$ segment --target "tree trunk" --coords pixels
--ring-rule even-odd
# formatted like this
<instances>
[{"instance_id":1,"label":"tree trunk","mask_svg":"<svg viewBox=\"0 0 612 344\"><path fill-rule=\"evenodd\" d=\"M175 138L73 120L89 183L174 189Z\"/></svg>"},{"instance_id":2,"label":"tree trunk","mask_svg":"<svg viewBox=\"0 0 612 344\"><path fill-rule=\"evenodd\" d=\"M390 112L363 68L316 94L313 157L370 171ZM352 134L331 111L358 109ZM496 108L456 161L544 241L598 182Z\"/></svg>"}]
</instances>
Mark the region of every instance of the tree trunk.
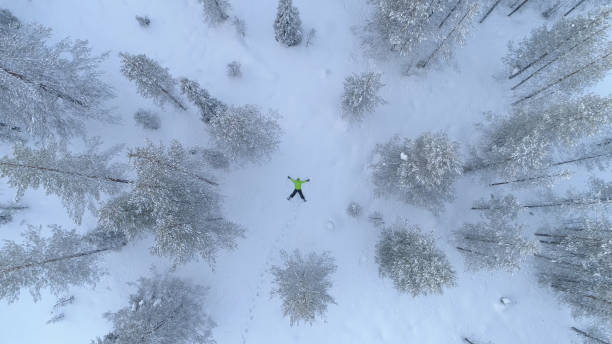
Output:
<instances>
[{"instance_id":1,"label":"tree trunk","mask_svg":"<svg viewBox=\"0 0 612 344\"><path fill-rule=\"evenodd\" d=\"M160 90L178 107L182 110L184 111L188 109L177 99L172 95L165 89L161 87L160 86Z\"/></svg>"},{"instance_id":2,"label":"tree trunk","mask_svg":"<svg viewBox=\"0 0 612 344\"><path fill-rule=\"evenodd\" d=\"M19 79L25 83L35 87L37 87L50 94L54 96L62 99L85 108L89 108L89 106L83 102L68 95L54 89L53 88L42 83L37 83L32 81L28 79L23 75L9 70L1 66L0 65L0 70L1 70L15 78Z\"/></svg>"},{"instance_id":3,"label":"tree trunk","mask_svg":"<svg viewBox=\"0 0 612 344\"><path fill-rule=\"evenodd\" d=\"M535 60L531 62L521 69L515 73L510 75L508 78L508 79L512 79L520 74L529 68L533 65L540 61L548 55L548 53L545 53L543 54Z\"/></svg>"},{"instance_id":4,"label":"tree trunk","mask_svg":"<svg viewBox=\"0 0 612 344\"><path fill-rule=\"evenodd\" d=\"M149 156L145 156L133 153L129 153L128 156L130 158L141 158L151 162L153 162L161 166L162 165L168 167L172 169L186 174L199 180L214 186L218 186L219 184L206 178L190 172L183 169L179 167L162 161L153 157Z\"/></svg>"},{"instance_id":5,"label":"tree trunk","mask_svg":"<svg viewBox=\"0 0 612 344\"><path fill-rule=\"evenodd\" d=\"M425 61L420 62L417 66L421 68L425 68L431 60L438 52L441 48L457 29L463 22L467 16L472 10L473 9L468 9L461 19L457 24L442 41L432 53Z\"/></svg>"},{"instance_id":6,"label":"tree trunk","mask_svg":"<svg viewBox=\"0 0 612 344\"><path fill-rule=\"evenodd\" d=\"M82 173L70 171L66 171L53 168L38 166L28 165L13 163L5 161L0 161L0 166L6 166L16 168L22 168L33 169L46 172L50 172L68 175L85 178L98 180L102 180L110 182L128 184L133 184L134 181L123 179L105 176L88 175Z\"/></svg>"},{"instance_id":7,"label":"tree trunk","mask_svg":"<svg viewBox=\"0 0 612 344\"><path fill-rule=\"evenodd\" d=\"M511 90L514 90L537 74L538 73L553 63L557 61L557 60L589 40L593 37L601 32L608 30L606 29L608 28L604 28L593 33L586 38L580 42L579 42L572 46L572 47L562 54L556 57L550 61L539 68L527 77L517 84L512 87ZM529 66L525 67L528 68Z\"/></svg>"},{"instance_id":8,"label":"tree trunk","mask_svg":"<svg viewBox=\"0 0 612 344\"><path fill-rule=\"evenodd\" d=\"M441 28L445 23L448 19L454 12L457 8L461 1L462 0L458 0L454 6L445 17L441 22L438 27L439 28Z\"/></svg>"},{"instance_id":9,"label":"tree trunk","mask_svg":"<svg viewBox=\"0 0 612 344\"><path fill-rule=\"evenodd\" d=\"M600 203L608 203L612 202L612 199L606 198L600 198L598 199L593 199L585 201L576 199L571 199L563 200L556 202L533 204L521 205L520 207L529 209L533 208L537 208L556 207L567 205L581 206L586 205L592 205ZM472 207L471 210L486 210L493 209L489 206L484 206L480 207Z\"/></svg>"},{"instance_id":10,"label":"tree trunk","mask_svg":"<svg viewBox=\"0 0 612 344\"><path fill-rule=\"evenodd\" d=\"M559 173L561 174L545 175L540 176L525 178L508 181L496 182L489 184L489 186L497 186L528 181L538 180L543 179L557 177L562 177L567 176L570 174L568 173Z\"/></svg>"},{"instance_id":11,"label":"tree trunk","mask_svg":"<svg viewBox=\"0 0 612 344\"><path fill-rule=\"evenodd\" d=\"M502 0L496 0L496 1L490 8L479 22L481 25L486 19L498 5L501 1Z\"/></svg>"},{"instance_id":12,"label":"tree trunk","mask_svg":"<svg viewBox=\"0 0 612 344\"><path fill-rule=\"evenodd\" d=\"M517 11L525 4L530 0L525 0L520 4L506 16L510 17L511 16Z\"/></svg>"},{"instance_id":13,"label":"tree trunk","mask_svg":"<svg viewBox=\"0 0 612 344\"><path fill-rule=\"evenodd\" d=\"M607 341L593 336L577 328L572 326L571 329L575 332L585 337L593 340L599 343L604 344L609 344L611 343Z\"/></svg>"},{"instance_id":14,"label":"tree trunk","mask_svg":"<svg viewBox=\"0 0 612 344\"><path fill-rule=\"evenodd\" d=\"M585 0L581 0L579 1L571 8L564 14L564 17L568 16L569 14L582 4Z\"/></svg>"},{"instance_id":15,"label":"tree trunk","mask_svg":"<svg viewBox=\"0 0 612 344\"><path fill-rule=\"evenodd\" d=\"M25 269L35 267L39 267L51 263L83 257L100 253L112 250L119 248L120 247L110 247L108 248L98 249L57 257L48 259L44 261L27 263L21 265L9 267L0 270L1 274L9 273Z\"/></svg>"},{"instance_id":16,"label":"tree trunk","mask_svg":"<svg viewBox=\"0 0 612 344\"><path fill-rule=\"evenodd\" d=\"M610 52L596 59L584 66L564 76L542 88L512 103L512 105L516 105L537 95L555 85L560 83L574 75L580 73L600 60L607 58L612 55L612 52Z\"/></svg>"}]
</instances>

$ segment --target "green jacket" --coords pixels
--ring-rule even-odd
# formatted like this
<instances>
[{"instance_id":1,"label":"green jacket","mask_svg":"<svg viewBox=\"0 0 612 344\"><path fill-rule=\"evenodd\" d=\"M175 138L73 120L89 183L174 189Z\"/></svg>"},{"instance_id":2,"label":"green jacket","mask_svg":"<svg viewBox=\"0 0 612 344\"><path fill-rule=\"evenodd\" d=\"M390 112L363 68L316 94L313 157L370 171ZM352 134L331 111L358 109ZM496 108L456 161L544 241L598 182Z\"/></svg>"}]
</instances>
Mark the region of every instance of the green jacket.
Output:
<instances>
[{"instance_id":1,"label":"green jacket","mask_svg":"<svg viewBox=\"0 0 612 344\"><path fill-rule=\"evenodd\" d=\"M310 180L295 180L291 178L289 178L293 183L295 187L296 190L301 190L301 188L302 184L303 184L309 181Z\"/></svg>"}]
</instances>

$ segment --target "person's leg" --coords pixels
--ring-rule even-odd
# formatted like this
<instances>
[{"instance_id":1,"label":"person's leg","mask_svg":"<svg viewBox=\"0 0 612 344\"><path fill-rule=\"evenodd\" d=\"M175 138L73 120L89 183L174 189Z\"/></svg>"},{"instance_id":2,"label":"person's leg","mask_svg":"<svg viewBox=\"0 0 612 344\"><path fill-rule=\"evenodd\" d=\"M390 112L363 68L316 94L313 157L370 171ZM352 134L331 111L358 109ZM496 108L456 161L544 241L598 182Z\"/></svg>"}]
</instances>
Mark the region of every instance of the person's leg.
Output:
<instances>
[{"instance_id":1,"label":"person's leg","mask_svg":"<svg viewBox=\"0 0 612 344\"><path fill-rule=\"evenodd\" d=\"M297 190L297 191L299 194L302 200L306 201L304 196L302 192L302 190Z\"/></svg>"},{"instance_id":2,"label":"person's leg","mask_svg":"<svg viewBox=\"0 0 612 344\"><path fill-rule=\"evenodd\" d=\"M293 198L298 191L299 190L295 190L294 188L294 190L287 199L289 199Z\"/></svg>"}]
</instances>

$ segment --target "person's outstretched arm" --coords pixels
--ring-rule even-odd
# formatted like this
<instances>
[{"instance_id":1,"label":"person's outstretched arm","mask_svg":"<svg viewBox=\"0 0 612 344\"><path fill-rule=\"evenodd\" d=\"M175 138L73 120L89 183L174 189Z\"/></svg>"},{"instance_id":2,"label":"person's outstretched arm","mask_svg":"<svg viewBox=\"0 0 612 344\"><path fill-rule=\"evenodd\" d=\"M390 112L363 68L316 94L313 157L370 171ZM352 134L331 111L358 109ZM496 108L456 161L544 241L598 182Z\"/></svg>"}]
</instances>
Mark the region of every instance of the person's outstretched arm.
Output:
<instances>
[{"instance_id":1,"label":"person's outstretched arm","mask_svg":"<svg viewBox=\"0 0 612 344\"><path fill-rule=\"evenodd\" d=\"M289 175L288 178L289 179L293 182L294 181Z\"/></svg>"},{"instance_id":2,"label":"person's outstretched arm","mask_svg":"<svg viewBox=\"0 0 612 344\"><path fill-rule=\"evenodd\" d=\"M305 182L309 182L311 180L309 178L305 180Z\"/></svg>"}]
</instances>

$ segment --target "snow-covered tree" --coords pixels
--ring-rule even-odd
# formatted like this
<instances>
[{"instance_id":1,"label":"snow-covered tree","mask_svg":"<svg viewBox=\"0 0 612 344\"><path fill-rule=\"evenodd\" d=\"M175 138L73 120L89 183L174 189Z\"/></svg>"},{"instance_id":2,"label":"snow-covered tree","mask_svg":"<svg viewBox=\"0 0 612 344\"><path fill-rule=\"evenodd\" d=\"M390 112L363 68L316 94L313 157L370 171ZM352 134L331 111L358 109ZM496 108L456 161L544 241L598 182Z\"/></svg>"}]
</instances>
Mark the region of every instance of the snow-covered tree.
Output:
<instances>
[{"instance_id":1,"label":"snow-covered tree","mask_svg":"<svg viewBox=\"0 0 612 344\"><path fill-rule=\"evenodd\" d=\"M203 4L204 15L206 20L209 24L214 26L226 21L229 17L228 12L231 7L227 0L198 0Z\"/></svg>"},{"instance_id":2,"label":"snow-covered tree","mask_svg":"<svg viewBox=\"0 0 612 344\"><path fill-rule=\"evenodd\" d=\"M366 27L366 36L363 43L370 49L376 51L394 51L410 58L410 65L419 62L420 67L426 67L432 60L448 57L456 45L461 45L470 27L476 12L476 1L468 0L463 1L449 0L432 1L428 0L368 0L376 7L373 16L369 21Z\"/></svg>"},{"instance_id":3,"label":"snow-covered tree","mask_svg":"<svg viewBox=\"0 0 612 344\"><path fill-rule=\"evenodd\" d=\"M0 127L19 131L26 136L22 139L32 138L37 142L44 142L50 139L68 139L77 135L84 135L85 131L84 121L91 119L109 121L113 119L103 104L114 96L109 86L100 80L101 73L99 65L106 55L98 56L91 56L87 41L71 41L66 39L54 44L48 44L47 40L50 36L50 29L36 25L22 25L9 30L0 31L0 111ZM0 133L0 139L10 139L16 137Z\"/></svg>"},{"instance_id":4,"label":"snow-covered tree","mask_svg":"<svg viewBox=\"0 0 612 344\"><path fill-rule=\"evenodd\" d=\"M347 207L346 211L348 215L355 218L360 216L362 211L362 208L360 204L356 202L350 202Z\"/></svg>"},{"instance_id":5,"label":"snow-covered tree","mask_svg":"<svg viewBox=\"0 0 612 344\"><path fill-rule=\"evenodd\" d=\"M275 40L287 46L293 46L297 45L302 41L303 33L298 9L294 7L291 0L279 0L276 18L274 24Z\"/></svg>"},{"instance_id":6,"label":"snow-covered tree","mask_svg":"<svg viewBox=\"0 0 612 344\"><path fill-rule=\"evenodd\" d=\"M609 21L612 9L603 9L588 16L560 20L550 28L543 26L533 31L530 36L516 45L511 43L508 54L504 59L510 79L519 79L512 88L516 97L515 105L529 101L533 104L554 99L565 99L567 94L579 93L586 88L601 80L612 67L612 44L607 37L607 31L610 26Z\"/></svg>"},{"instance_id":7,"label":"snow-covered tree","mask_svg":"<svg viewBox=\"0 0 612 344\"><path fill-rule=\"evenodd\" d=\"M443 287L449 287L455 285L455 274L445 254L435 246L433 237L422 233L418 226L409 224L405 220L397 222L391 226L384 229L376 246L376 254L375 259L379 266L379 272L381 276L390 278L397 289L402 292L406 292L415 296L433 293L442 293Z\"/></svg>"},{"instance_id":8,"label":"snow-covered tree","mask_svg":"<svg viewBox=\"0 0 612 344\"><path fill-rule=\"evenodd\" d=\"M364 115L373 112L376 107L386 102L378 95L379 90L384 86L381 81L382 74L371 72L359 74L355 74L346 78L344 82L344 93L342 97L342 107L344 116L348 117L352 120L359 121L363 119Z\"/></svg>"},{"instance_id":9,"label":"snow-covered tree","mask_svg":"<svg viewBox=\"0 0 612 344\"><path fill-rule=\"evenodd\" d=\"M532 177L544 174L552 167L561 166L555 160L560 152L568 154L576 150L581 140L598 135L611 128L612 120L612 97L602 97L594 95L589 95L578 98L562 101L542 109L532 109L515 108L510 116L500 118L488 116L488 125L481 126L482 138L473 151L472 158L465 168L464 172L483 171L501 175L502 178L511 179L521 178L536 183L542 183L541 179Z\"/></svg>"},{"instance_id":10,"label":"snow-covered tree","mask_svg":"<svg viewBox=\"0 0 612 344\"><path fill-rule=\"evenodd\" d=\"M93 140L86 151L78 154L72 154L59 144L51 143L41 149L33 149L24 145L14 145L12 157L5 156L0 161L0 175L8 179L8 184L17 189L17 199L21 198L27 189L43 187L48 194L56 195L61 199L69 214L79 224L86 207L95 212L95 204L103 194L113 195L119 192L121 187L131 182L123 178L124 170L123 165L109 162L121 147L117 146L102 152L97 151L101 142Z\"/></svg>"},{"instance_id":11,"label":"snow-covered tree","mask_svg":"<svg viewBox=\"0 0 612 344\"><path fill-rule=\"evenodd\" d=\"M129 80L135 82L139 92L143 97L152 98L155 103L162 107L167 102L169 102L181 110L187 109L180 98L176 90L177 82L170 74L167 68L160 67L159 63L143 54L137 55L133 55L126 53L119 53L122 62L121 73Z\"/></svg>"},{"instance_id":12,"label":"snow-covered tree","mask_svg":"<svg viewBox=\"0 0 612 344\"><path fill-rule=\"evenodd\" d=\"M209 123L212 118L226 111L228 107L222 102L211 96L207 90L203 88L195 81L184 78L180 82L182 94L185 94L187 98L199 108L201 116L201 120L205 123Z\"/></svg>"},{"instance_id":13,"label":"snow-covered tree","mask_svg":"<svg viewBox=\"0 0 612 344\"><path fill-rule=\"evenodd\" d=\"M454 191L453 184L456 178L461 175L463 167L459 154L458 144L449 140L445 133L425 133L413 141L406 138L402 140L397 136L385 144L378 144L375 149L375 153L381 158L373 166L373 180L378 194L382 195L387 194L396 195L407 203L426 208L436 212L442 209L444 202L454 200Z\"/></svg>"},{"instance_id":14,"label":"snow-covered tree","mask_svg":"<svg viewBox=\"0 0 612 344\"><path fill-rule=\"evenodd\" d=\"M137 174L132 190L108 202L99 212L99 226L105 230L122 231L129 238L138 238L144 233L152 231L155 235L155 244L151 249L154 254L173 258L176 263L183 263L194 259L198 256L212 265L219 248L231 249L236 246L235 240L242 235L243 229L237 225L228 221L221 215L220 196L215 188L219 185L208 177L200 159L196 159L183 148L181 144L175 141L167 149L163 145L155 146L150 143L144 147L131 150L129 154Z\"/></svg>"},{"instance_id":15,"label":"snow-covered tree","mask_svg":"<svg viewBox=\"0 0 612 344\"><path fill-rule=\"evenodd\" d=\"M278 123L273 117L274 113L263 115L258 107L251 105L243 106L231 106L226 111L215 116L210 119L208 129L217 148L226 154L229 159L235 161L240 161L259 162L270 157L273 152L278 148L282 131Z\"/></svg>"},{"instance_id":16,"label":"snow-covered tree","mask_svg":"<svg viewBox=\"0 0 612 344\"><path fill-rule=\"evenodd\" d=\"M15 17L9 10L5 9L0 9L0 32L6 30L11 30L18 29L21 27L21 23L18 18Z\"/></svg>"},{"instance_id":17,"label":"snow-covered tree","mask_svg":"<svg viewBox=\"0 0 612 344\"><path fill-rule=\"evenodd\" d=\"M232 78L238 78L242 76L241 65L238 61L231 61L227 66L227 75Z\"/></svg>"},{"instance_id":18,"label":"snow-covered tree","mask_svg":"<svg viewBox=\"0 0 612 344\"><path fill-rule=\"evenodd\" d=\"M138 22L141 27L147 27L150 25L151 21L149 17L147 16L141 17L143 16L136 16L135 18L137 22Z\"/></svg>"},{"instance_id":19,"label":"snow-covered tree","mask_svg":"<svg viewBox=\"0 0 612 344\"><path fill-rule=\"evenodd\" d=\"M537 251L534 243L524 238L522 234L522 227L505 221L491 220L490 221L473 224L467 223L453 233L458 250L463 254L468 269L473 270L496 270L500 269L512 272L520 269L522 263L530 256Z\"/></svg>"},{"instance_id":20,"label":"snow-covered tree","mask_svg":"<svg viewBox=\"0 0 612 344\"><path fill-rule=\"evenodd\" d=\"M94 285L102 272L101 268L98 264L99 254L106 252L119 249L126 244L125 238L119 233L112 233L102 236L95 231L89 234L82 235L73 230L66 230L57 225L52 225L48 227L52 234L48 237L41 236L41 228L31 227L23 234L24 242L5 241L0 250L0 299L7 299L10 303L18 299L21 289L28 288L35 301L40 299L40 290L47 288L56 295L65 292L71 286Z\"/></svg>"},{"instance_id":21,"label":"snow-covered tree","mask_svg":"<svg viewBox=\"0 0 612 344\"><path fill-rule=\"evenodd\" d=\"M212 338L212 329L216 326L204 309L204 302L207 289L180 279L156 274L151 278L142 278L134 285L138 288L135 294L130 295L129 305L114 312L109 312L103 315L114 325L112 331L103 337L91 342L98 344L132 344L136 343L149 344L189 344L193 343L212 344L216 343Z\"/></svg>"},{"instance_id":22,"label":"snow-covered tree","mask_svg":"<svg viewBox=\"0 0 612 344\"><path fill-rule=\"evenodd\" d=\"M234 16L232 20L232 24L234 27L239 38L244 38L246 35L246 24L244 20L236 16Z\"/></svg>"},{"instance_id":23,"label":"snow-covered tree","mask_svg":"<svg viewBox=\"0 0 612 344\"><path fill-rule=\"evenodd\" d=\"M135 121L141 126L146 129L155 130L159 129L161 126L161 120L158 114L144 109L139 109L134 115Z\"/></svg>"},{"instance_id":24,"label":"snow-covered tree","mask_svg":"<svg viewBox=\"0 0 612 344\"><path fill-rule=\"evenodd\" d=\"M16 212L25 210L29 208L27 205L19 204L20 203L1 204L0 202L0 225L3 225L9 223L14 220L13 219L13 214Z\"/></svg>"},{"instance_id":25,"label":"snow-covered tree","mask_svg":"<svg viewBox=\"0 0 612 344\"><path fill-rule=\"evenodd\" d=\"M299 251L295 250L293 254L289 255L285 251L281 251L283 266L273 266L271 270L274 277L275 287L271 294L279 296L282 300L282 307L284 316L289 316L291 326L302 321L311 324L318 316L323 318L329 303L336 304L328 292L332 285L329 275L336 271L337 267L332 257L326 252L319 254L312 252L304 258Z\"/></svg>"},{"instance_id":26,"label":"snow-covered tree","mask_svg":"<svg viewBox=\"0 0 612 344\"><path fill-rule=\"evenodd\" d=\"M538 276L541 282L559 293L560 297L572 307L577 315L586 315L600 318L608 323L612 320L612 308L610 302L612 295L612 224L606 219L591 220L583 217L579 217L566 224L555 225L550 228L545 228L536 233L543 247L541 255L537 255Z\"/></svg>"},{"instance_id":27,"label":"snow-covered tree","mask_svg":"<svg viewBox=\"0 0 612 344\"><path fill-rule=\"evenodd\" d=\"M591 178L588 190L582 191L568 191L566 195L562 197L548 193L544 194L539 201L529 202L531 203L520 204L520 208L525 209L539 209L567 213L568 211L575 212L582 212L609 206L612 205L612 182L606 182L598 178ZM487 202L482 200L476 204L470 209L489 212L494 211L498 211L506 206L498 203Z\"/></svg>"},{"instance_id":28,"label":"snow-covered tree","mask_svg":"<svg viewBox=\"0 0 612 344\"><path fill-rule=\"evenodd\" d=\"M592 325L587 329L580 329L573 326L572 325L571 330L575 333L577 337L581 339L582 343L587 344L607 344L612 343L612 329L605 324L596 323Z\"/></svg>"}]
</instances>

